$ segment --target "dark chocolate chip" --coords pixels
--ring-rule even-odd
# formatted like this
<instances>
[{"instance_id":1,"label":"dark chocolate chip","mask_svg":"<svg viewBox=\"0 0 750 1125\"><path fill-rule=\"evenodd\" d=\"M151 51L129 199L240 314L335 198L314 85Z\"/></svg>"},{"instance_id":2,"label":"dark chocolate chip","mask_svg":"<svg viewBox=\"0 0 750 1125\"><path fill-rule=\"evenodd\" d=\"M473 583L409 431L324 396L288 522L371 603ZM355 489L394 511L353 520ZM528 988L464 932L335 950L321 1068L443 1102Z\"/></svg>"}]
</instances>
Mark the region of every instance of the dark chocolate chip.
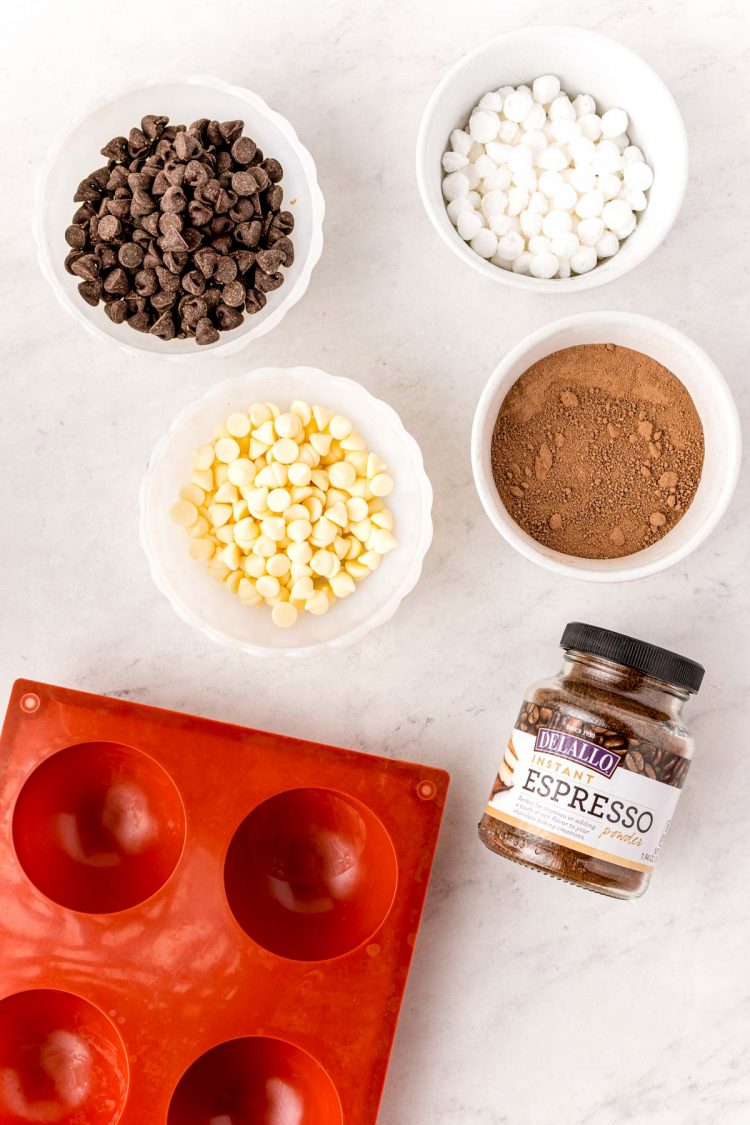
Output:
<instances>
[{"instance_id":1,"label":"dark chocolate chip","mask_svg":"<svg viewBox=\"0 0 750 1125\"><path fill-rule=\"evenodd\" d=\"M109 272L104 279L104 290L108 293L120 296L123 296L129 292L130 288L130 282L124 269L120 267L116 267Z\"/></svg>"},{"instance_id":2,"label":"dark chocolate chip","mask_svg":"<svg viewBox=\"0 0 750 1125\"><path fill-rule=\"evenodd\" d=\"M181 187L171 186L164 194L161 199L160 207L163 212L179 213L185 209L187 205L187 199L184 192Z\"/></svg>"},{"instance_id":3,"label":"dark chocolate chip","mask_svg":"<svg viewBox=\"0 0 750 1125\"><path fill-rule=\"evenodd\" d=\"M197 322L195 335L196 341L199 345L208 345L216 342L219 338L219 333L208 317L204 317Z\"/></svg>"},{"instance_id":4,"label":"dark chocolate chip","mask_svg":"<svg viewBox=\"0 0 750 1125\"><path fill-rule=\"evenodd\" d=\"M125 160L128 154L128 143L127 138L120 136L116 136L109 141L100 151L107 159L121 162Z\"/></svg>"},{"instance_id":5,"label":"dark chocolate chip","mask_svg":"<svg viewBox=\"0 0 750 1125\"><path fill-rule=\"evenodd\" d=\"M200 270L196 269L190 271L182 276L181 284L184 290L188 293L194 295L200 295L205 291L206 285L206 280Z\"/></svg>"},{"instance_id":6,"label":"dark chocolate chip","mask_svg":"<svg viewBox=\"0 0 750 1125\"><path fill-rule=\"evenodd\" d=\"M89 305L94 306L98 305L102 295L102 283L99 281L83 281L78 286L78 290L82 297Z\"/></svg>"},{"instance_id":7,"label":"dark chocolate chip","mask_svg":"<svg viewBox=\"0 0 750 1125\"><path fill-rule=\"evenodd\" d=\"M241 275L245 273L255 264L256 256L254 252L241 249L233 251L231 255L237 265L238 271Z\"/></svg>"},{"instance_id":8,"label":"dark chocolate chip","mask_svg":"<svg viewBox=\"0 0 750 1125\"><path fill-rule=\"evenodd\" d=\"M128 138L128 151L131 156L137 156L147 150L149 146L148 140L142 131L137 128L132 128L129 133Z\"/></svg>"},{"instance_id":9,"label":"dark chocolate chip","mask_svg":"<svg viewBox=\"0 0 750 1125\"><path fill-rule=\"evenodd\" d=\"M278 160L271 158L267 158L263 161L262 166L272 183L276 184L280 182L283 176L283 170L282 166Z\"/></svg>"},{"instance_id":10,"label":"dark chocolate chip","mask_svg":"<svg viewBox=\"0 0 750 1125\"><path fill-rule=\"evenodd\" d=\"M70 247L77 250L82 250L86 243L86 233L83 227L79 225L73 224L66 229L65 236L65 240Z\"/></svg>"},{"instance_id":11,"label":"dark chocolate chip","mask_svg":"<svg viewBox=\"0 0 750 1125\"><path fill-rule=\"evenodd\" d=\"M256 269L255 276L255 288L266 293L274 291L283 285L284 279L283 274L279 273L265 273L260 269Z\"/></svg>"},{"instance_id":12,"label":"dark chocolate chip","mask_svg":"<svg viewBox=\"0 0 750 1125\"><path fill-rule=\"evenodd\" d=\"M239 224L235 231L235 237L237 241L249 247L253 248L257 246L260 240L262 229L262 225L257 219L253 221Z\"/></svg>"},{"instance_id":13,"label":"dark chocolate chip","mask_svg":"<svg viewBox=\"0 0 750 1125\"><path fill-rule=\"evenodd\" d=\"M225 304L219 304L216 309L214 315L219 326L222 330L227 331L235 328L242 324L244 319L242 313L238 309L229 307Z\"/></svg>"},{"instance_id":14,"label":"dark chocolate chip","mask_svg":"<svg viewBox=\"0 0 750 1125\"><path fill-rule=\"evenodd\" d=\"M134 281L136 292L144 296L149 296L155 293L158 288L158 279L154 268L146 268L138 271L135 276Z\"/></svg>"},{"instance_id":15,"label":"dark chocolate chip","mask_svg":"<svg viewBox=\"0 0 750 1125\"><path fill-rule=\"evenodd\" d=\"M135 217L145 216L154 210L156 206L155 202L149 194L144 189L139 189L134 192L131 204L131 214Z\"/></svg>"},{"instance_id":16,"label":"dark chocolate chip","mask_svg":"<svg viewBox=\"0 0 750 1125\"><path fill-rule=\"evenodd\" d=\"M79 256L71 265L70 272L86 281L93 281L99 279L100 269L100 262L97 256L93 252Z\"/></svg>"},{"instance_id":17,"label":"dark chocolate chip","mask_svg":"<svg viewBox=\"0 0 750 1125\"><path fill-rule=\"evenodd\" d=\"M281 255L281 264L286 267L291 267L294 261L294 247L292 242L287 236L283 236L273 243L273 253Z\"/></svg>"},{"instance_id":18,"label":"dark chocolate chip","mask_svg":"<svg viewBox=\"0 0 750 1125\"><path fill-rule=\"evenodd\" d=\"M105 303L105 311L109 318L116 324L122 324L126 319L128 311L128 307L126 301L122 300L114 300Z\"/></svg>"},{"instance_id":19,"label":"dark chocolate chip","mask_svg":"<svg viewBox=\"0 0 750 1125\"><path fill-rule=\"evenodd\" d=\"M250 138L246 136L241 136L234 141L231 150L232 157L237 164L244 165L249 165L257 151L257 147L254 141Z\"/></svg>"},{"instance_id":20,"label":"dark chocolate chip","mask_svg":"<svg viewBox=\"0 0 750 1125\"><path fill-rule=\"evenodd\" d=\"M246 294L245 286L239 280L234 280L224 286L221 294L223 303L231 307L239 308L244 305Z\"/></svg>"},{"instance_id":21,"label":"dark chocolate chip","mask_svg":"<svg viewBox=\"0 0 750 1125\"><path fill-rule=\"evenodd\" d=\"M278 251L275 246L272 248L258 252L256 260L261 270L268 274L272 274L277 272L282 263L284 256L283 252Z\"/></svg>"},{"instance_id":22,"label":"dark chocolate chip","mask_svg":"<svg viewBox=\"0 0 750 1125\"><path fill-rule=\"evenodd\" d=\"M196 227L202 226L209 222L213 213L207 205L193 199L188 205L188 212L191 223Z\"/></svg>"},{"instance_id":23,"label":"dark chocolate chip","mask_svg":"<svg viewBox=\"0 0 750 1125\"><path fill-rule=\"evenodd\" d=\"M238 196L243 197L251 196L259 190L259 184L252 172L246 171L238 171L233 174L231 181L233 190Z\"/></svg>"},{"instance_id":24,"label":"dark chocolate chip","mask_svg":"<svg viewBox=\"0 0 750 1125\"><path fill-rule=\"evenodd\" d=\"M264 198L267 208L271 211L276 212L280 210L283 200L283 190L280 184L272 184L264 193Z\"/></svg>"},{"instance_id":25,"label":"dark chocolate chip","mask_svg":"<svg viewBox=\"0 0 750 1125\"><path fill-rule=\"evenodd\" d=\"M100 238L106 241L111 241L117 238L122 230L122 224L116 216L110 214L101 219L98 224L98 234Z\"/></svg>"},{"instance_id":26,"label":"dark chocolate chip","mask_svg":"<svg viewBox=\"0 0 750 1125\"><path fill-rule=\"evenodd\" d=\"M198 251L194 256L194 260L196 264L206 278L212 277L217 265L219 261L219 256L213 249L205 248Z\"/></svg>"},{"instance_id":27,"label":"dark chocolate chip","mask_svg":"<svg viewBox=\"0 0 750 1125\"><path fill-rule=\"evenodd\" d=\"M151 318L147 312L144 310L136 313L127 319L129 326L139 331L148 332L151 324Z\"/></svg>"},{"instance_id":28,"label":"dark chocolate chip","mask_svg":"<svg viewBox=\"0 0 750 1125\"><path fill-rule=\"evenodd\" d=\"M127 269L131 270L138 270L142 263L144 258L144 251L140 246L133 242L129 242L124 244L119 248L118 255L118 259L121 265Z\"/></svg>"},{"instance_id":29,"label":"dark chocolate chip","mask_svg":"<svg viewBox=\"0 0 750 1125\"><path fill-rule=\"evenodd\" d=\"M164 116L150 115L145 115L141 121L141 130L143 134L149 141L153 141L161 136L168 123L168 117Z\"/></svg>"},{"instance_id":30,"label":"dark chocolate chip","mask_svg":"<svg viewBox=\"0 0 750 1125\"><path fill-rule=\"evenodd\" d=\"M258 289L254 289L248 292L245 305L246 311L251 315L259 312L265 307L267 300L265 293Z\"/></svg>"},{"instance_id":31,"label":"dark chocolate chip","mask_svg":"<svg viewBox=\"0 0 750 1125\"><path fill-rule=\"evenodd\" d=\"M216 281L223 285L228 284L236 279L238 271L237 263L230 256L224 256L219 260L214 274Z\"/></svg>"},{"instance_id":32,"label":"dark chocolate chip","mask_svg":"<svg viewBox=\"0 0 750 1125\"><path fill-rule=\"evenodd\" d=\"M220 133L221 137L226 144L231 146L241 135L244 126L244 122L240 120L223 121L220 125Z\"/></svg>"}]
</instances>

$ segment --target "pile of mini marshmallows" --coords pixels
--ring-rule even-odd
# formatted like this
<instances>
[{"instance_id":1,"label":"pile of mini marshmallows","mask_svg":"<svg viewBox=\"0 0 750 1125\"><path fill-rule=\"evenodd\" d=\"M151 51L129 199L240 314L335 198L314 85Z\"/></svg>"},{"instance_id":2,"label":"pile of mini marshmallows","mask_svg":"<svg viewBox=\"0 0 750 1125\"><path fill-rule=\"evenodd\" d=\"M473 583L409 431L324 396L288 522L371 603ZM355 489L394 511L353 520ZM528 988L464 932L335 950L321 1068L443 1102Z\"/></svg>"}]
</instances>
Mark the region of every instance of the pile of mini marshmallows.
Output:
<instances>
[{"instance_id":1,"label":"pile of mini marshmallows","mask_svg":"<svg viewBox=\"0 0 750 1125\"><path fill-rule=\"evenodd\" d=\"M471 113L467 128L452 131L449 150L442 157L444 176L442 186L449 216L459 234L477 254L502 268L544 279L587 273L602 259L612 257L636 226L637 213L645 209L653 175L640 149L629 142L627 113L617 107L598 115L593 96L581 93L572 100L562 91L559 79L550 75L537 78L532 86L506 87L485 94Z\"/></svg>"},{"instance_id":2,"label":"pile of mini marshmallows","mask_svg":"<svg viewBox=\"0 0 750 1125\"><path fill-rule=\"evenodd\" d=\"M394 520L383 499L394 489L384 460L367 450L348 419L322 407L295 400L285 413L275 403L256 403L246 412L233 413L216 430L213 442L203 444L195 451L191 481L180 490L180 498L171 509L172 518L193 540L188 551L194 560L207 563L210 573L248 606L270 605L274 624L283 628L293 626L301 612L324 615L336 600L353 594L357 582L369 576L380 564L381 557L398 545L392 532Z\"/></svg>"}]
</instances>

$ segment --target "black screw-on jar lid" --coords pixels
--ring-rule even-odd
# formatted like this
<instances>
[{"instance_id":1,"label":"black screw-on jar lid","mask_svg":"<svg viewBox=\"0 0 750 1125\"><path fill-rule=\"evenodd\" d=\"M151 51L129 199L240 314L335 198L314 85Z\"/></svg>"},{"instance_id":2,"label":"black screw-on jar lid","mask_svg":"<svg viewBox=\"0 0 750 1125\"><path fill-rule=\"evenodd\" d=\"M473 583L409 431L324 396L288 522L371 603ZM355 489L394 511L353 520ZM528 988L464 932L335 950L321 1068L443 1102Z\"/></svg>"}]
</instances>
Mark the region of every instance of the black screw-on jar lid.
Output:
<instances>
[{"instance_id":1,"label":"black screw-on jar lid","mask_svg":"<svg viewBox=\"0 0 750 1125\"><path fill-rule=\"evenodd\" d=\"M566 626L560 643L562 647L593 655L627 667L693 693L698 691L705 673L703 666L683 656L662 648L610 630L574 621Z\"/></svg>"}]
</instances>

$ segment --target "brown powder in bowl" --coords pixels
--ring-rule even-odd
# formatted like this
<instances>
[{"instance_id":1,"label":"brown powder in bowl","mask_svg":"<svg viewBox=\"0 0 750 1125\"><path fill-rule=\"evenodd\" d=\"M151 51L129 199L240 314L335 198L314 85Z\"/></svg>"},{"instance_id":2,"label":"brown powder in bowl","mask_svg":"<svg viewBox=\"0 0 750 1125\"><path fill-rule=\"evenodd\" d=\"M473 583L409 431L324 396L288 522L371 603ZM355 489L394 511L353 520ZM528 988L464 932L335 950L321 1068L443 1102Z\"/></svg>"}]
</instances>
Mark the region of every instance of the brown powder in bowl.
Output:
<instances>
[{"instance_id":1,"label":"brown powder in bowl","mask_svg":"<svg viewBox=\"0 0 750 1125\"><path fill-rule=\"evenodd\" d=\"M704 455L703 427L690 395L676 376L649 356L612 344L586 344L558 351L533 364L514 384L503 401L493 432L491 455L493 476L502 502L513 519L534 539L552 549L581 558L620 558L657 542L675 526L692 502L700 480Z\"/></svg>"}]
</instances>

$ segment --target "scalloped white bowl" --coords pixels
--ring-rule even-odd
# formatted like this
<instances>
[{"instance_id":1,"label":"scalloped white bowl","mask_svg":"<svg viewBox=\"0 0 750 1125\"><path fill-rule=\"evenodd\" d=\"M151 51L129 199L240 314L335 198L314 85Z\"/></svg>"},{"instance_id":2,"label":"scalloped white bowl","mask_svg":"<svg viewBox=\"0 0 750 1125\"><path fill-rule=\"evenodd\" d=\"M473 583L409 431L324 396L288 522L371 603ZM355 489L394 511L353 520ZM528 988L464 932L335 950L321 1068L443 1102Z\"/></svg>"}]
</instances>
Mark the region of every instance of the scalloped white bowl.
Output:
<instances>
[{"instance_id":1,"label":"scalloped white bowl","mask_svg":"<svg viewBox=\"0 0 750 1125\"><path fill-rule=\"evenodd\" d=\"M355 382L309 367L258 369L218 385L179 414L151 456L141 489L141 538L155 583L181 618L213 640L256 657L309 657L358 642L373 628L388 621L417 582L432 538L432 490L417 442L407 432L395 411ZM350 597L339 601L322 617L304 613L290 630L274 627L268 607L247 607L207 573L207 568L189 558L189 536L171 521L170 510L182 485L190 479L193 449L210 438L217 424L233 411L246 410L254 401L274 401L283 406L297 398L324 405L349 417L371 451L378 453L387 463L396 485L387 502L394 515L398 548L386 555L378 569L361 583Z\"/></svg>"},{"instance_id":2,"label":"scalloped white bowl","mask_svg":"<svg viewBox=\"0 0 750 1125\"><path fill-rule=\"evenodd\" d=\"M232 354L277 326L289 309L303 296L322 251L324 204L312 156L300 142L291 124L250 90L230 85L215 77L199 75L175 80L133 83L102 96L83 110L55 141L37 178L33 226L40 266L61 305L89 332L109 340L133 354L146 353L176 360L207 354L214 356ZM167 114L173 124L187 124L203 115L220 120L243 119L246 131L267 155L277 158L283 166L284 206L295 215L293 267L284 270L284 286L268 295L267 305L257 314L246 317L238 328L222 334L214 345L197 346L193 339L166 341L110 321L101 304L95 308L86 304L77 291L78 279L66 272L63 263L69 249L63 237L77 206L72 200L80 180L105 162L99 151L113 135L124 135L148 113Z\"/></svg>"}]
</instances>

